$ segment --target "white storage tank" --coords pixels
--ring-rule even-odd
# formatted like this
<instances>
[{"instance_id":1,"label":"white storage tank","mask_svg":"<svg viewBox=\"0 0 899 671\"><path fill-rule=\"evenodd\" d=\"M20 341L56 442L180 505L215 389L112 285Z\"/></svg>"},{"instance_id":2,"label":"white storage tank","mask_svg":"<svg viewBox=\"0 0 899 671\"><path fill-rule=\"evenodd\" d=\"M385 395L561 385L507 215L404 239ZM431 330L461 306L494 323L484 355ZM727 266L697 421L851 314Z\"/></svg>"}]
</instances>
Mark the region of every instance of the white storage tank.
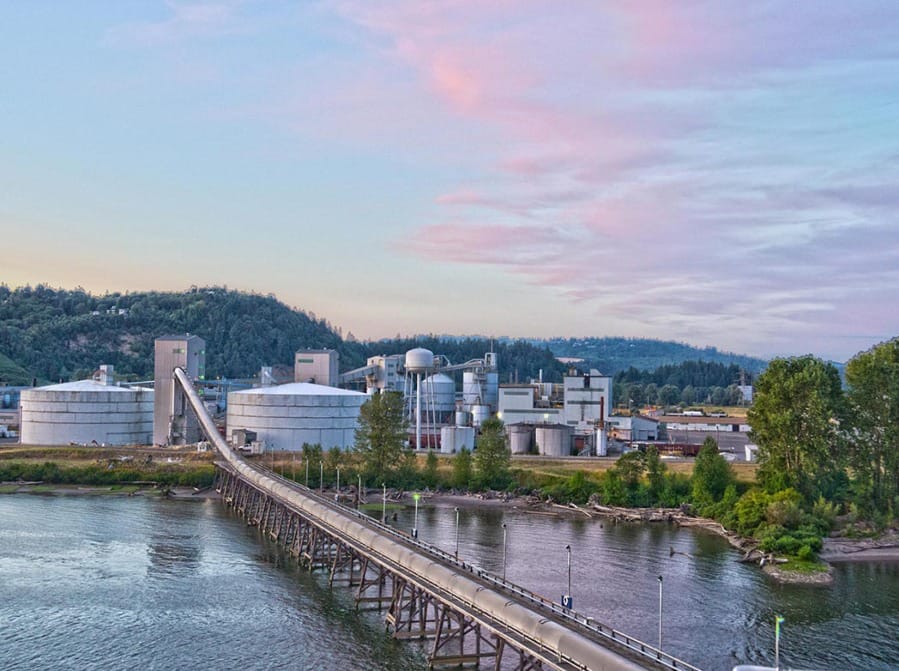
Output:
<instances>
[{"instance_id":1,"label":"white storage tank","mask_svg":"<svg viewBox=\"0 0 899 671\"><path fill-rule=\"evenodd\" d=\"M539 454L547 456L571 456L572 435L573 431L572 427L562 424L554 424L537 426L535 430L535 439Z\"/></svg>"},{"instance_id":2,"label":"white storage tank","mask_svg":"<svg viewBox=\"0 0 899 671\"><path fill-rule=\"evenodd\" d=\"M154 393L151 389L119 387L91 380L84 380L24 390L20 394L21 420L21 443L33 445L67 445L71 443L109 445L151 445L153 440Z\"/></svg>"},{"instance_id":3,"label":"white storage tank","mask_svg":"<svg viewBox=\"0 0 899 671\"><path fill-rule=\"evenodd\" d=\"M484 403L484 392L482 389L479 375L473 371L465 371L463 374L463 405L466 407Z\"/></svg>"},{"instance_id":4,"label":"white storage tank","mask_svg":"<svg viewBox=\"0 0 899 671\"><path fill-rule=\"evenodd\" d=\"M491 413L489 405L473 405L471 409L472 422L474 427L480 427L483 422L490 418Z\"/></svg>"},{"instance_id":5,"label":"white storage tank","mask_svg":"<svg viewBox=\"0 0 899 671\"><path fill-rule=\"evenodd\" d=\"M465 410L460 410L455 412L455 422L456 426L471 426L472 420L470 412Z\"/></svg>"},{"instance_id":6,"label":"white storage tank","mask_svg":"<svg viewBox=\"0 0 899 671\"><path fill-rule=\"evenodd\" d=\"M255 432L259 440L265 443L268 449L279 451L301 450L304 443L321 445L325 450L335 446L346 450L354 445L360 407L369 397L364 393L309 383L300 382L228 393L227 423L227 439L231 439L234 431L243 429Z\"/></svg>"},{"instance_id":7,"label":"white storage tank","mask_svg":"<svg viewBox=\"0 0 899 671\"><path fill-rule=\"evenodd\" d=\"M422 379L422 411L435 412L440 414L455 412L455 383L453 379L443 373L439 373Z\"/></svg>"},{"instance_id":8,"label":"white storage tank","mask_svg":"<svg viewBox=\"0 0 899 671\"><path fill-rule=\"evenodd\" d=\"M533 433L533 426L525 423L510 424L505 427L509 442L510 450L511 454L527 454L531 452L531 448Z\"/></svg>"},{"instance_id":9,"label":"white storage tank","mask_svg":"<svg viewBox=\"0 0 899 671\"><path fill-rule=\"evenodd\" d=\"M459 452L463 447L471 451L474 449L475 430L473 427L451 426L445 426L441 428L441 453L451 454Z\"/></svg>"},{"instance_id":10,"label":"white storage tank","mask_svg":"<svg viewBox=\"0 0 899 671\"><path fill-rule=\"evenodd\" d=\"M608 455L608 438L604 428L597 428L595 440L596 448L596 456L604 457Z\"/></svg>"}]
</instances>

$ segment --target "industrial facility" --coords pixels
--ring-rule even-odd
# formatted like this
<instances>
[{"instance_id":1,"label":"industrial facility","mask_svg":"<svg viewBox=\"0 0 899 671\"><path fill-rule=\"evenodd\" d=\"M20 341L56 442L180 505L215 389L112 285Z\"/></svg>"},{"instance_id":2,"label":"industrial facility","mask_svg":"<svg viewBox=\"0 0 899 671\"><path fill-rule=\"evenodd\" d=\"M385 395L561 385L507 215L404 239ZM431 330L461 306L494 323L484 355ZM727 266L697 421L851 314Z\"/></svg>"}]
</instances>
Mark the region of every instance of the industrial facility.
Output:
<instances>
[{"instance_id":1,"label":"industrial facility","mask_svg":"<svg viewBox=\"0 0 899 671\"><path fill-rule=\"evenodd\" d=\"M201 390L208 390L207 405L220 411L222 434L234 445L258 451L296 451L306 444L345 450L353 447L361 407L372 393L395 392L403 394L410 448L451 453L475 447L477 433L485 420L495 415L504 421L512 454L535 453L557 456L606 454L609 431L625 428L608 414L612 406L611 379L595 370L582 373L572 369L561 384L542 383L500 385L496 353L488 352L482 357L457 364L425 348L415 348L403 354L371 356L365 366L340 374L338 352L325 349L298 350L294 355L292 380L284 380L290 369L265 367L255 382L210 383L205 380L205 341L196 335L167 335L156 339L153 389L115 385L111 366L102 366L96 380L87 380L22 391L22 442L45 444L128 444L185 445L200 441L200 428L183 392L174 379L174 370L181 367Z\"/></svg>"}]
</instances>

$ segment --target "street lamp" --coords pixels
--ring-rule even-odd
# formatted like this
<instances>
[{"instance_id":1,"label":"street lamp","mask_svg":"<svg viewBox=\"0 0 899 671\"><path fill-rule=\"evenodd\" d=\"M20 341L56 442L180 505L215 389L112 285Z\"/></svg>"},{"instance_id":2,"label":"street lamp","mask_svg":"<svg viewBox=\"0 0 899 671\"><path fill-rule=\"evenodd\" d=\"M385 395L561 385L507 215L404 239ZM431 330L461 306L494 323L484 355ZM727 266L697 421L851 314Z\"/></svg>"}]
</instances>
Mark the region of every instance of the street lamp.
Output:
<instances>
[{"instance_id":1,"label":"street lamp","mask_svg":"<svg viewBox=\"0 0 899 671\"><path fill-rule=\"evenodd\" d=\"M658 647L660 651L662 648L662 625L663 581L663 576L659 574L658 578L659 590L659 611L658 634Z\"/></svg>"},{"instance_id":2,"label":"street lamp","mask_svg":"<svg viewBox=\"0 0 899 671\"><path fill-rule=\"evenodd\" d=\"M323 461L320 461L320 495L323 495Z\"/></svg>"},{"instance_id":3,"label":"street lamp","mask_svg":"<svg viewBox=\"0 0 899 671\"><path fill-rule=\"evenodd\" d=\"M382 483L382 491L383 489L382 498L382 524L386 524L386 483Z\"/></svg>"},{"instance_id":4,"label":"street lamp","mask_svg":"<svg viewBox=\"0 0 899 671\"><path fill-rule=\"evenodd\" d=\"M506 545L507 535L507 524L502 522L503 538L502 568L502 578L504 582L506 578L506 551L507 543Z\"/></svg>"},{"instance_id":5,"label":"street lamp","mask_svg":"<svg viewBox=\"0 0 899 671\"><path fill-rule=\"evenodd\" d=\"M308 490L309 484L309 461L308 457L304 459L305 463L305 485Z\"/></svg>"},{"instance_id":6,"label":"street lamp","mask_svg":"<svg viewBox=\"0 0 899 671\"><path fill-rule=\"evenodd\" d=\"M460 511L459 507L455 507L455 557L458 561L459 549L459 515Z\"/></svg>"},{"instance_id":7,"label":"street lamp","mask_svg":"<svg viewBox=\"0 0 899 671\"><path fill-rule=\"evenodd\" d=\"M335 501L339 503L340 487L340 470L339 465L336 469L336 488Z\"/></svg>"},{"instance_id":8,"label":"street lamp","mask_svg":"<svg viewBox=\"0 0 899 671\"><path fill-rule=\"evenodd\" d=\"M357 474L357 482L356 505L357 509L361 504L362 498L361 500L362 492L362 483L361 474Z\"/></svg>"},{"instance_id":9,"label":"street lamp","mask_svg":"<svg viewBox=\"0 0 899 671\"><path fill-rule=\"evenodd\" d=\"M571 610L573 604L573 600L571 594L571 548L570 544L565 546L567 554L567 571L568 575L567 580L567 592L563 598L563 606Z\"/></svg>"},{"instance_id":10,"label":"street lamp","mask_svg":"<svg viewBox=\"0 0 899 671\"><path fill-rule=\"evenodd\" d=\"M417 539L418 535L417 521L418 517L418 509L420 494L416 492L413 496L415 506L414 519L414 523L412 531L412 537Z\"/></svg>"}]
</instances>

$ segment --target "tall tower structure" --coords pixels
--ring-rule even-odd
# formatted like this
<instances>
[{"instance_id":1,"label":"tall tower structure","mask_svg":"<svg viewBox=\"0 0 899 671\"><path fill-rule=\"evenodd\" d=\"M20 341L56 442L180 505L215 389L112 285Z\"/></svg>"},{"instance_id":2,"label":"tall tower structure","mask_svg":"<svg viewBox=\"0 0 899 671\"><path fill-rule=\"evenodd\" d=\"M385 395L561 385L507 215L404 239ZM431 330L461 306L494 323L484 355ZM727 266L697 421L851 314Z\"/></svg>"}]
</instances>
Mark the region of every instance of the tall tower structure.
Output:
<instances>
[{"instance_id":1,"label":"tall tower structure","mask_svg":"<svg viewBox=\"0 0 899 671\"><path fill-rule=\"evenodd\" d=\"M336 386L338 382L339 364L339 354L336 350L328 349L319 349L298 350L295 354L294 382L307 382L327 386Z\"/></svg>"},{"instance_id":2,"label":"tall tower structure","mask_svg":"<svg viewBox=\"0 0 899 671\"><path fill-rule=\"evenodd\" d=\"M159 445L179 445L197 442L201 437L199 424L193 412L189 410L186 398L183 392L174 380L174 369L178 367L183 368L191 380L198 381L205 379L205 342L201 337L190 335L181 336L163 336L155 340L155 348L154 377L155 381L153 443Z\"/></svg>"}]
</instances>

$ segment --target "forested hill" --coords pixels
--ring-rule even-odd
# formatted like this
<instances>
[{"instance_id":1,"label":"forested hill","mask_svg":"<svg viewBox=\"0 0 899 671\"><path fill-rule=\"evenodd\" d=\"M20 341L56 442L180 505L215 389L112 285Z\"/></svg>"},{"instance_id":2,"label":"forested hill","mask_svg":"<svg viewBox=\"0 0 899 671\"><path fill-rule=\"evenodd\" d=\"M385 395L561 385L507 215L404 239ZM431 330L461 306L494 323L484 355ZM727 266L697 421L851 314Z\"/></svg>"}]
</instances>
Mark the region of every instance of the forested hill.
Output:
<instances>
[{"instance_id":1,"label":"forested hill","mask_svg":"<svg viewBox=\"0 0 899 671\"><path fill-rule=\"evenodd\" d=\"M566 366L555 360L556 356L583 358L586 364L608 375L631 367L649 369L690 360L716 361L755 372L765 366L760 360L674 343L635 339L607 338L536 340L489 339L477 337L423 336L366 342L342 339L339 329L313 315L280 303L274 296L245 293L219 287L193 288L184 292L142 292L94 296L82 290L60 290L42 286L11 289L0 284L0 384L30 384L34 377L41 383L85 378L103 363L113 364L119 374L138 379L152 378L154 339L161 335L191 333L206 339L207 377L246 378L257 374L263 365L292 365L296 349L329 347L339 351L342 371L363 365L369 355L402 353L418 345L448 357L453 364L481 357L490 350L498 353L500 381L526 381L543 373L544 381L560 381Z\"/></svg>"},{"instance_id":2,"label":"forested hill","mask_svg":"<svg viewBox=\"0 0 899 671\"><path fill-rule=\"evenodd\" d=\"M588 338L556 338L544 340L528 340L533 344L546 346L558 357L567 357L583 359L586 365L596 368L605 374L611 375L632 367L641 370L654 370L662 366L679 364L689 361L704 361L736 366L750 373L758 373L766 367L767 362L761 359L720 351L714 347L700 348L681 343L648 339L611 337L592 337Z\"/></svg>"},{"instance_id":3,"label":"forested hill","mask_svg":"<svg viewBox=\"0 0 899 671\"><path fill-rule=\"evenodd\" d=\"M133 375L137 379L152 378L154 339L160 335L191 333L206 339L206 376L246 377L257 374L261 366L277 364L292 365L295 351L302 348L334 348L341 352L341 364L360 366L363 360L358 346L344 341L326 321L284 305L273 297L226 290L218 287L194 289L181 293L146 292L93 296L81 290L57 290L41 286L12 289L0 285L0 353L26 371L25 380L11 364L4 367L6 384L31 384L31 377L53 382L88 377L101 363L114 364L117 373Z\"/></svg>"}]
</instances>

